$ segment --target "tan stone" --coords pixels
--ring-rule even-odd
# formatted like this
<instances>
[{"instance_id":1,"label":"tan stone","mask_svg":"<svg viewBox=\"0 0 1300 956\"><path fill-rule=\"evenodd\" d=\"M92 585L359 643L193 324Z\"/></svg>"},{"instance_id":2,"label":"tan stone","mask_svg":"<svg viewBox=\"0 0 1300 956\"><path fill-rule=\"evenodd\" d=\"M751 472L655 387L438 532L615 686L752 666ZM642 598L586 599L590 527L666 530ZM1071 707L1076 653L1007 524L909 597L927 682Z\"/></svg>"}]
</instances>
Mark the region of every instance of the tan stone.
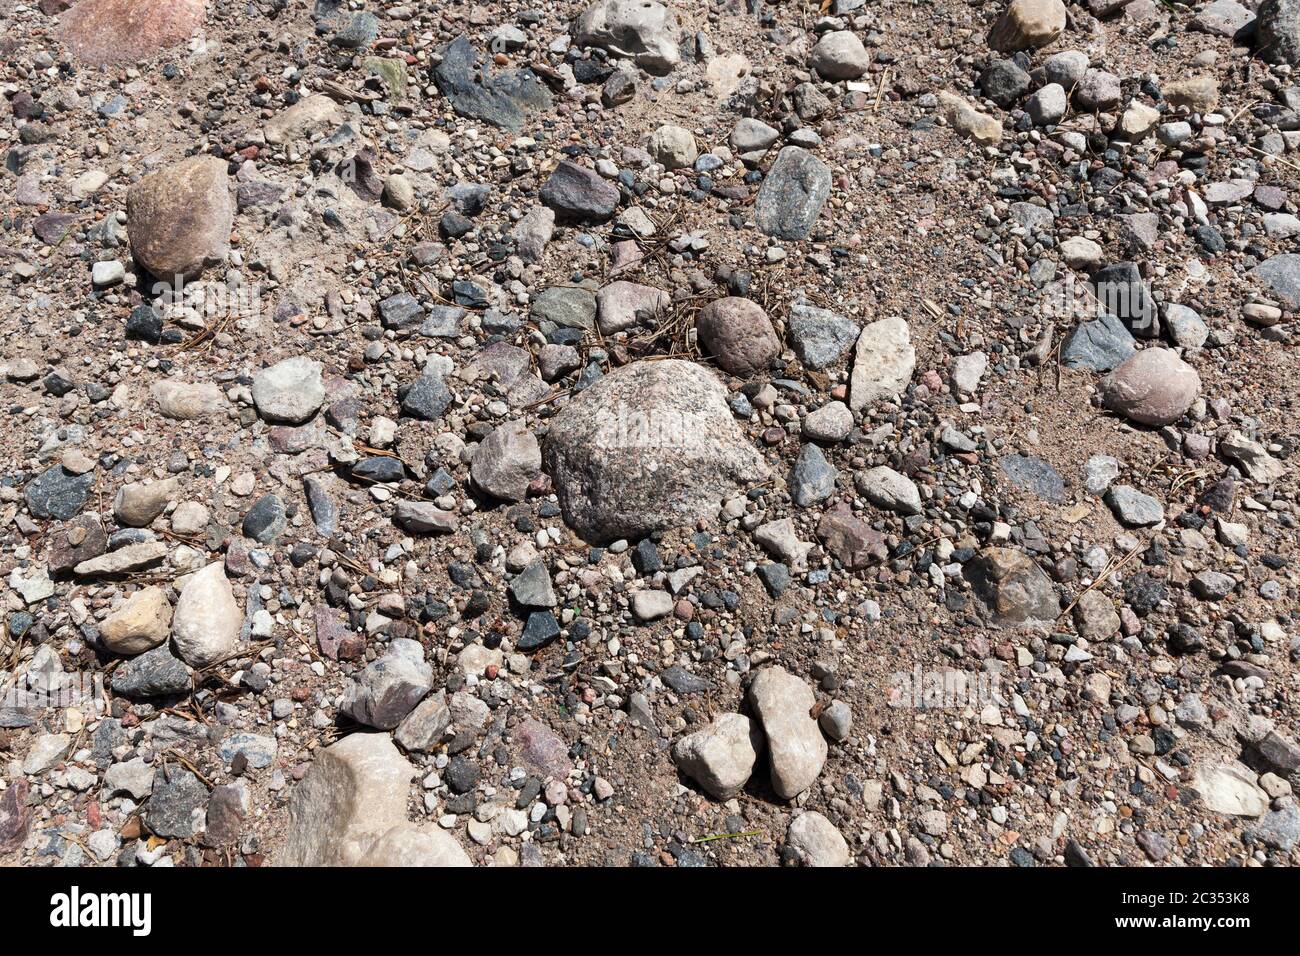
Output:
<instances>
[{"instance_id":1,"label":"tan stone","mask_svg":"<svg viewBox=\"0 0 1300 956\"><path fill-rule=\"evenodd\" d=\"M161 587L152 586L137 591L130 596L123 605L109 615L100 626L101 639L106 647L115 653L123 655L137 655L160 645L166 640L170 630L172 608L165 592Z\"/></svg>"}]
</instances>

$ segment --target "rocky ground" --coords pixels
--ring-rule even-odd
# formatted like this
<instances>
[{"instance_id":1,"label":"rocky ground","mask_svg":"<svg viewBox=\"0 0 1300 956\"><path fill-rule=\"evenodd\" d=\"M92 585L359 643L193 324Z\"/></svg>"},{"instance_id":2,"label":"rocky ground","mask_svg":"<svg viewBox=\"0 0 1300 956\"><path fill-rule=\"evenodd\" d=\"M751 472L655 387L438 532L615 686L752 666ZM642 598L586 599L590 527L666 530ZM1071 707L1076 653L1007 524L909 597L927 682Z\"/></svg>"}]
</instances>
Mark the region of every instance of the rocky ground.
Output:
<instances>
[{"instance_id":1,"label":"rocky ground","mask_svg":"<svg viewBox=\"0 0 1300 956\"><path fill-rule=\"evenodd\" d=\"M1300 311L1300 0L913 2L898 0L492 3L146 0L0 0L4 148L0 383L11 424L0 438L0 571L6 584L0 660L0 862L18 865L1285 865L1298 860L1300 752L1295 318Z\"/></svg>"}]
</instances>

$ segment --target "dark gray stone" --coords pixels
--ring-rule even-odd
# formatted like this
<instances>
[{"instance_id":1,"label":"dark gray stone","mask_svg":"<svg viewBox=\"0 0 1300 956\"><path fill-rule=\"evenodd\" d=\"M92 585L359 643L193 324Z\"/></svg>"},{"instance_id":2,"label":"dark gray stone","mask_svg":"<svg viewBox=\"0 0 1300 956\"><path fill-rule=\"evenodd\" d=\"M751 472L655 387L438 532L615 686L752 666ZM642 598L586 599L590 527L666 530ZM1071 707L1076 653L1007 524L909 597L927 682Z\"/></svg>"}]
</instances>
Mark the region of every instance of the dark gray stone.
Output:
<instances>
[{"instance_id":1,"label":"dark gray stone","mask_svg":"<svg viewBox=\"0 0 1300 956\"><path fill-rule=\"evenodd\" d=\"M800 240L808 236L831 190L832 177L830 168L814 155L797 146L786 146L781 152L761 185L755 204L755 215L758 228L765 234L787 240Z\"/></svg>"},{"instance_id":2,"label":"dark gray stone","mask_svg":"<svg viewBox=\"0 0 1300 956\"><path fill-rule=\"evenodd\" d=\"M809 443L802 447L793 466L789 483L791 498L799 507L809 507L827 499L834 491L838 471L827 461L822 451L817 445Z\"/></svg>"},{"instance_id":3,"label":"dark gray stone","mask_svg":"<svg viewBox=\"0 0 1300 956\"><path fill-rule=\"evenodd\" d=\"M125 697L138 698L164 697L188 693L192 686L189 668L173 654L166 643L137 657L125 661L114 670L111 686L114 693Z\"/></svg>"},{"instance_id":4,"label":"dark gray stone","mask_svg":"<svg viewBox=\"0 0 1300 956\"><path fill-rule=\"evenodd\" d=\"M1135 353L1134 337L1117 317L1109 315L1101 315L1097 319L1081 323L1070 332L1062 343L1060 354L1062 364L1070 368L1082 368L1100 372L1107 372L1117 367Z\"/></svg>"},{"instance_id":5,"label":"dark gray stone","mask_svg":"<svg viewBox=\"0 0 1300 956\"><path fill-rule=\"evenodd\" d=\"M599 223L609 219L618 205L620 195L617 188L604 180L593 171L564 159L557 166L539 192L539 197L543 204L552 209L560 220L578 223Z\"/></svg>"},{"instance_id":6,"label":"dark gray stone","mask_svg":"<svg viewBox=\"0 0 1300 956\"><path fill-rule=\"evenodd\" d=\"M194 774L174 763L164 763L165 770L156 777L154 786L144 817L145 824L152 833L160 837L182 839L194 836L203 828L209 799L209 790Z\"/></svg>"},{"instance_id":7,"label":"dark gray stone","mask_svg":"<svg viewBox=\"0 0 1300 956\"><path fill-rule=\"evenodd\" d=\"M278 496L272 493L264 496L258 500L244 517L241 528L243 534L262 544L270 543L283 532L286 526L286 513L284 504Z\"/></svg>"},{"instance_id":8,"label":"dark gray stone","mask_svg":"<svg viewBox=\"0 0 1300 956\"><path fill-rule=\"evenodd\" d=\"M804 304L795 304L791 309L787 324L787 333L794 350L805 367L812 369L821 369L840 360L857 339L861 329L857 323L831 311Z\"/></svg>"},{"instance_id":9,"label":"dark gray stone","mask_svg":"<svg viewBox=\"0 0 1300 956\"><path fill-rule=\"evenodd\" d=\"M95 481L95 469L81 475L73 475L60 465L54 465L27 484L25 496L31 514L35 517L46 519L69 520L80 512Z\"/></svg>"},{"instance_id":10,"label":"dark gray stone","mask_svg":"<svg viewBox=\"0 0 1300 956\"><path fill-rule=\"evenodd\" d=\"M1039 458L1012 453L1001 458L999 463L1002 471L1012 483L1043 498L1048 501L1056 503L1065 500L1065 488L1063 479L1050 464Z\"/></svg>"},{"instance_id":11,"label":"dark gray stone","mask_svg":"<svg viewBox=\"0 0 1300 956\"><path fill-rule=\"evenodd\" d=\"M443 49L441 62L433 71L435 85L459 115L482 120L515 132L522 130L528 112L548 109L551 104L551 95L530 68L493 74L485 68L480 69L478 59L467 38L461 35Z\"/></svg>"}]
</instances>

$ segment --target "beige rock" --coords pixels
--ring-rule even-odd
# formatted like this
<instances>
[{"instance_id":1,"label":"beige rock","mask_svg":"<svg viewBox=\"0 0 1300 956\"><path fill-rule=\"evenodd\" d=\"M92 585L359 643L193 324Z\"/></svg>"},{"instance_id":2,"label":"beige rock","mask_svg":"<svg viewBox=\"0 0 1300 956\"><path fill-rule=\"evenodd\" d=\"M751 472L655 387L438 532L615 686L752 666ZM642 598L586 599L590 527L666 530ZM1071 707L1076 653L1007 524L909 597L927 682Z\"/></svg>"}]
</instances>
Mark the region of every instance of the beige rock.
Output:
<instances>
[{"instance_id":1,"label":"beige rock","mask_svg":"<svg viewBox=\"0 0 1300 956\"><path fill-rule=\"evenodd\" d=\"M727 713L716 718L708 727L684 737L673 747L672 758L681 771L696 781L712 796L722 801L735 797L749 780L765 742L758 726L746 716L736 713Z\"/></svg>"},{"instance_id":2,"label":"beige rock","mask_svg":"<svg viewBox=\"0 0 1300 956\"><path fill-rule=\"evenodd\" d=\"M263 132L266 142L273 145L279 145L296 140L309 140L315 132L328 132L343 121L344 113L330 96L323 93L305 97L277 114L264 124Z\"/></svg>"},{"instance_id":3,"label":"beige rock","mask_svg":"<svg viewBox=\"0 0 1300 956\"><path fill-rule=\"evenodd\" d=\"M1163 86L1161 91L1168 103L1175 108L1185 108L1192 112L1201 113L1211 112L1217 107L1219 98L1219 89L1217 80L1211 75L1200 75L1172 82Z\"/></svg>"},{"instance_id":4,"label":"beige rock","mask_svg":"<svg viewBox=\"0 0 1300 956\"><path fill-rule=\"evenodd\" d=\"M146 527L164 510L179 488L179 478L174 477L163 480L146 483L138 482L122 486L114 499L114 514L120 524L130 527Z\"/></svg>"},{"instance_id":5,"label":"beige rock","mask_svg":"<svg viewBox=\"0 0 1300 956\"><path fill-rule=\"evenodd\" d=\"M1061 0L1011 0L990 31L988 42L991 47L1003 53L1011 53L1022 50L1036 49L1052 42L1065 30L1067 23L1067 11Z\"/></svg>"},{"instance_id":6,"label":"beige rock","mask_svg":"<svg viewBox=\"0 0 1300 956\"><path fill-rule=\"evenodd\" d=\"M793 820L787 831L786 839L788 847L792 849L802 864L811 867L843 867L849 865L852 857L847 843L837 828L823 815L815 811L809 811L801 814Z\"/></svg>"},{"instance_id":7,"label":"beige rock","mask_svg":"<svg viewBox=\"0 0 1300 956\"><path fill-rule=\"evenodd\" d=\"M186 383L171 378L153 383L149 391L165 417L180 420L192 420L208 418L221 412L227 408L225 396L219 387L210 383Z\"/></svg>"},{"instance_id":8,"label":"beige rock","mask_svg":"<svg viewBox=\"0 0 1300 956\"><path fill-rule=\"evenodd\" d=\"M202 668L224 659L236 649L242 618L239 608L221 562L213 562L191 575L180 592L172 622L173 641L178 656L193 667Z\"/></svg>"},{"instance_id":9,"label":"beige rock","mask_svg":"<svg viewBox=\"0 0 1300 956\"><path fill-rule=\"evenodd\" d=\"M373 842L356 865L364 867L469 867L474 865L467 853L450 833L430 825L419 826L413 823L403 823L389 830Z\"/></svg>"},{"instance_id":10,"label":"beige rock","mask_svg":"<svg viewBox=\"0 0 1300 956\"><path fill-rule=\"evenodd\" d=\"M856 343L850 386L849 406L855 413L882 401L888 401L898 397L906 388L915 369L916 354L910 340L910 330L906 321L898 316L874 321L865 326Z\"/></svg>"},{"instance_id":11,"label":"beige rock","mask_svg":"<svg viewBox=\"0 0 1300 956\"><path fill-rule=\"evenodd\" d=\"M152 586L137 591L130 596L122 606L108 616L100 625L100 635L105 646L115 653L126 656L139 654L163 644L169 634L172 615L172 609L165 591L160 587Z\"/></svg>"},{"instance_id":12,"label":"beige rock","mask_svg":"<svg viewBox=\"0 0 1300 956\"><path fill-rule=\"evenodd\" d=\"M995 145L1001 141L1003 134L1002 122L993 117L981 112L959 96L944 91L939 94L940 109L945 121L958 133L973 140L980 145Z\"/></svg>"},{"instance_id":13,"label":"beige rock","mask_svg":"<svg viewBox=\"0 0 1300 956\"><path fill-rule=\"evenodd\" d=\"M803 680L779 667L773 666L764 669L753 678L747 697L761 723L768 747L773 789L781 799L790 800L809 788L816 780L827 758L828 746L811 711L816 701L812 690Z\"/></svg>"},{"instance_id":14,"label":"beige rock","mask_svg":"<svg viewBox=\"0 0 1300 956\"><path fill-rule=\"evenodd\" d=\"M310 771L297 787L289 802L289 821L287 837L276 864L286 866L354 866L364 859L379 839L407 823L406 810L409 785L417 770L400 753L387 733L355 733L317 752ZM393 846L407 839L398 835L388 846Z\"/></svg>"}]
</instances>

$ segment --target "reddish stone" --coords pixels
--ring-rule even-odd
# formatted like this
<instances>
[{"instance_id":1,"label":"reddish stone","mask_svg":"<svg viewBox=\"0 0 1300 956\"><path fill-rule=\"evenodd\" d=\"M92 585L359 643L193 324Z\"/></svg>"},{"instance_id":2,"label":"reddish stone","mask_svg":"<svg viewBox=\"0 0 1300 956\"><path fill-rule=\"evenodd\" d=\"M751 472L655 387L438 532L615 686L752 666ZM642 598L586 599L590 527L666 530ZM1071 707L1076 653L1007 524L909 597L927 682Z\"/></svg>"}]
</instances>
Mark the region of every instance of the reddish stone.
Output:
<instances>
[{"instance_id":1,"label":"reddish stone","mask_svg":"<svg viewBox=\"0 0 1300 956\"><path fill-rule=\"evenodd\" d=\"M10 786L0 797L0 852L8 851L16 848L25 840L30 822L30 809L27 804L29 786L25 780L19 779Z\"/></svg>"},{"instance_id":2,"label":"reddish stone","mask_svg":"<svg viewBox=\"0 0 1300 956\"><path fill-rule=\"evenodd\" d=\"M95 66L135 62L185 42L202 26L206 12L206 0L82 0L61 17L61 38L78 59Z\"/></svg>"}]
</instances>

